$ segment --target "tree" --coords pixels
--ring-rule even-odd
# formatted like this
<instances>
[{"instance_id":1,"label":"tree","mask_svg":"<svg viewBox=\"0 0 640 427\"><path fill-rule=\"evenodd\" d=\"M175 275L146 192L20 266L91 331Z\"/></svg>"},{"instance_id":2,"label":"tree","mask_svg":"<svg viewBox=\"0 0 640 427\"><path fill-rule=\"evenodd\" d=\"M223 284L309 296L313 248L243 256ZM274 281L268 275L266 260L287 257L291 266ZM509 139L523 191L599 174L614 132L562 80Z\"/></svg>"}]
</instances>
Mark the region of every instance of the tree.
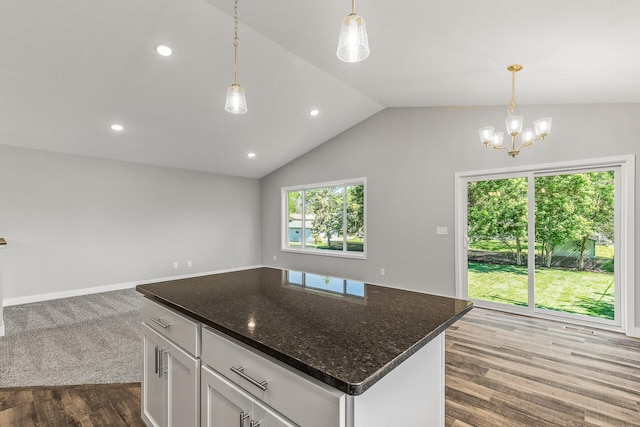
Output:
<instances>
[{"instance_id":1,"label":"tree","mask_svg":"<svg viewBox=\"0 0 640 427\"><path fill-rule=\"evenodd\" d=\"M353 186L347 187L347 234L353 236L364 236L364 186L362 185Z\"/></svg>"},{"instance_id":2,"label":"tree","mask_svg":"<svg viewBox=\"0 0 640 427\"><path fill-rule=\"evenodd\" d=\"M554 250L557 246L572 240L577 240L589 235L590 223L586 214L589 204L592 199L591 194L592 189L586 174L568 174L566 175L540 176L535 178L535 231L536 241L542 244L542 255L545 266L550 267Z\"/></svg>"},{"instance_id":3,"label":"tree","mask_svg":"<svg viewBox=\"0 0 640 427\"><path fill-rule=\"evenodd\" d=\"M342 192L344 187L321 187L323 188L311 189L305 191L307 211L314 214L314 218L312 226L312 233L317 240L323 236L327 239L327 246L331 248L331 238L333 234L342 234L342 214L343 210L342 197Z\"/></svg>"},{"instance_id":4,"label":"tree","mask_svg":"<svg viewBox=\"0 0 640 427\"><path fill-rule=\"evenodd\" d=\"M523 244L526 240L527 234L527 180L523 178L504 179L469 182L467 190L468 204L468 237L473 240L497 240L514 255L516 265L523 265Z\"/></svg>"},{"instance_id":5,"label":"tree","mask_svg":"<svg viewBox=\"0 0 640 427\"><path fill-rule=\"evenodd\" d=\"M585 174L589 184L589 193L590 199L584 207L583 215L588 223L579 241L579 249L578 268L583 271L585 267L584 261L586 250L586 245L590 236L598 234L603 235L613 241L614 233L614 175L613 171L606 171L604 172L593 172Z\"/></svg>"}]
</instances>

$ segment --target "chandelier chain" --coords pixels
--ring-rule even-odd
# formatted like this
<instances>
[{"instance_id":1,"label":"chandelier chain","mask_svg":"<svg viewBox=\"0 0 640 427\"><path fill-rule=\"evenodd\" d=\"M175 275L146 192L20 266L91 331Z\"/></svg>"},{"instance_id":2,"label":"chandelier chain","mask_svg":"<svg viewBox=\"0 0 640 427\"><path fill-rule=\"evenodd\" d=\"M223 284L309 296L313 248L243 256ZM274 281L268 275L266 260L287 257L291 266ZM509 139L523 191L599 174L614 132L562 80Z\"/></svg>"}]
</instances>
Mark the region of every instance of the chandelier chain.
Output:
<instances>
[{"instance_id":1,"label":"chandelier chain","mask_svg":"<svg viewBox=\"0 0 640 427\"><path fill-rule=\"evenodd\" d=\"M508 106L508 117L510 118L514 116L515 112L515 75L516 71L512 71L512 85L511 83L512 89L512 96L510 102Z\"/></svg>"}]
</instances>

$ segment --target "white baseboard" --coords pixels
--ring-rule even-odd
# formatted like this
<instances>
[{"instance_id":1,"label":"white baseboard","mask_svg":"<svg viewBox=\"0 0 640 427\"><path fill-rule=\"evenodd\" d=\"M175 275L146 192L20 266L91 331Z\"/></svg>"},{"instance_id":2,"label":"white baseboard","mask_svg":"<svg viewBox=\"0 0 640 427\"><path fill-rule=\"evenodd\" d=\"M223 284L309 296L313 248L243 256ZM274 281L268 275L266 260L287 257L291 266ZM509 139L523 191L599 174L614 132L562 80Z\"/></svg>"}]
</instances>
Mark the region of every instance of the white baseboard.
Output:
<instances>
[{"instance_id":1,"label":"white baseboard","mask_svg":"<svg viewBox=\"0 0 640 427\"><path fill-rule=\"evenodd\" d=\"M125 289L134 288L138 285L182 279L243 270L260 267L260 265L250 266L197 273L159 278L132 282L85 288L63 291L3 299L3 306L11 306L57 299L91 294ZM0 331L4 332L4 325Z\"/></svg>"},{"instance_id":2,"label":"white baseboard","mask_svg":"<svg viewBox=\"0 0 640 427\"><path fill-rule=\"evenodd\" d=\"M6 326L2 325L0 327L0 337L4 336L5 334L5 327Z\"/></svg>"},{"instance_id":3,"label":"white baseboard","mask_svg":"<svg viewBox=\"0 0 640 427\"><path fill-rule=\"evenodd\" d=\"M636 327L631 330L628 331L627 335L632 337L639 338L640 338L640 327Z\"/></svg>"}]
</instances>

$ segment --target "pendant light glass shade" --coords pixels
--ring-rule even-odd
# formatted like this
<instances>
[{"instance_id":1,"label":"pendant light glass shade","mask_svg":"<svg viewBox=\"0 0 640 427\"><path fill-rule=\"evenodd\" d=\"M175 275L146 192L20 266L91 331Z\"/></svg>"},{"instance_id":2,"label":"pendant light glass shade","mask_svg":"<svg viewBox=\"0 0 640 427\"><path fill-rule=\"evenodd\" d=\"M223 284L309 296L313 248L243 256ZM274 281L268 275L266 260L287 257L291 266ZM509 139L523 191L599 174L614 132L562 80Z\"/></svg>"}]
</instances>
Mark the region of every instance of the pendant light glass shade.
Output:
<instances>
[{"instance_id":1,"label":"pendant light glass shade","mask_svg":"<svg viewBox=\"0 0 640 427\"><path fill-rule=\"evenodd\" d=\"M543 138L549 135L551 129L552 119L553 118L540 118L542 119L535 120L534 123L535 130L536 134L542 138Z\"/></svg>"},{"instance_id":2,"label":"pendant light glass shade","mask_svg":"<svg viewBox=\"0 0 640 427\"><path fill-rule=\"evenodd\" d=\"M489 127L484 127L479 129L480 138L482 142L486 145L488 145L493 139L495 128L491 126L487 126Z\"/></svg>"},{"instance_id":3,"label":"pendant light glass shade","mask_svg":"<svg viewBox=\"0 0 640 427\"><path fill-rule=\"evenodd\" d=\"M368 57L370 52L369 48L368 39L365 22L363 18L356 14L354 10L351 14L347 16L342 25L339 37L337 52L338 58L344 62L358 62L362 61Z\"/></svg>"},{"instance_id":4,"label":"pendant light glass shade","mask_svg":"<svg viewBox=\"0 0 640 427\"><path fill-rule=\"evenodd\" d=\"M243 114L247 112L247 107L245 95L243 88L237 83L233 83L228 89L227 94L225 105L225 110L230 113L235 114Z\"/></svg>"},{"instance_id":5,"label":"pendant light glass shade","mask_svg":"<svg viewBox=\"0 0 640 427\"><path fill-rule=\"evenodd\" d=\"M495 147L502 147L503 145L503 141L504 133L502 132L495 132L492 139L490 143L490 146Z\"/></svg>"},{"instance_id":6,"label":"pendant light glass shade","mask_svg":"<svg viewBox=\"0 0 640 427\"><path fill-rule=\"evenodd\" d=\"M506 123L507 132L511 135L513 136L518 135L522 131L523 121L523 117L521 116L513 116L515 117L510 117L506 119L505 123Z\"/></svg>"}]
</instances>

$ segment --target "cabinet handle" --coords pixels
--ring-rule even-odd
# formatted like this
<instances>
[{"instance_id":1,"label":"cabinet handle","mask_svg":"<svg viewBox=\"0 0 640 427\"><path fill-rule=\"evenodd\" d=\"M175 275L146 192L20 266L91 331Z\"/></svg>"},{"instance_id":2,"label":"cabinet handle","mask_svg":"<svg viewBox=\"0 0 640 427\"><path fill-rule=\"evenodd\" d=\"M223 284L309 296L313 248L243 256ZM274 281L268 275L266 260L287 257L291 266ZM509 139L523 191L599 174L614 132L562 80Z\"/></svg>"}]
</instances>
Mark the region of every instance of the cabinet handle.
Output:
<instances>
[{"instance_id":1,"label":"cabinet handle","mask_svg":"<svg viewBox=\"0 0 640 427\"><path fill-rule=\"evenodd\" d=\"M150 320L160 326L165 329L168 329L171 325L171 323L166 323L162 322L161 318L151 318Z\"/></svg>"},{"instance_id":2,"label":"cabinet handle","mask_svg":"<svg viewBox=\"0 0 640 427\"><path fill-rule=\"evenodd\" d=\"M231 366L230 370L249 382L263 391L267 390L267 381L263 381L261 382L251 377L245 373L244 372L244 368L242 367L238 367L238 368Z\"/></svg>"},{"instance_id":3,"label":"cabinet handle","mask_svg":"<svg viewBox=\"0 0 640 427\"><path fill-rule=\"evenodd\" d=\"M159 363L159 350L158 346L155 346L155 374L158 374L159 368L158 369Z\"/></svg>"},{"instance_id":4,"label":"cabinet handle","mask_svg":"<svg viewBox=\"0 0 640 427\"><path fill-rule=\"evenodd\" d=\"M244 412L240 412L240 427L244 427L244 420L248 418L251 415L249 414L245 414Z\"/></svg>"},{"instance_id":5,"label":"cabinet handle","mask_svg":"<svg viewBox=\"0 0 640 427\"><path fill-rule=\"evenodd\" d=\"M168 350L160 348L158 350L158 374L159 378L162 378L162 375L168 372L168 367L167 370L163 370L163 354L168 353Z\"/></svg>"},{"instance_id":6,"label":"cabinet handle","mask_svg":"<svg viewBox=\"0 0 640 427\"><path fill-rule=\"evenodd\" d=\"M251 420L250 423L250 427L259 427L260 425L260 421L256 422L253 420Z\"/></svg>"}]
</instances>

